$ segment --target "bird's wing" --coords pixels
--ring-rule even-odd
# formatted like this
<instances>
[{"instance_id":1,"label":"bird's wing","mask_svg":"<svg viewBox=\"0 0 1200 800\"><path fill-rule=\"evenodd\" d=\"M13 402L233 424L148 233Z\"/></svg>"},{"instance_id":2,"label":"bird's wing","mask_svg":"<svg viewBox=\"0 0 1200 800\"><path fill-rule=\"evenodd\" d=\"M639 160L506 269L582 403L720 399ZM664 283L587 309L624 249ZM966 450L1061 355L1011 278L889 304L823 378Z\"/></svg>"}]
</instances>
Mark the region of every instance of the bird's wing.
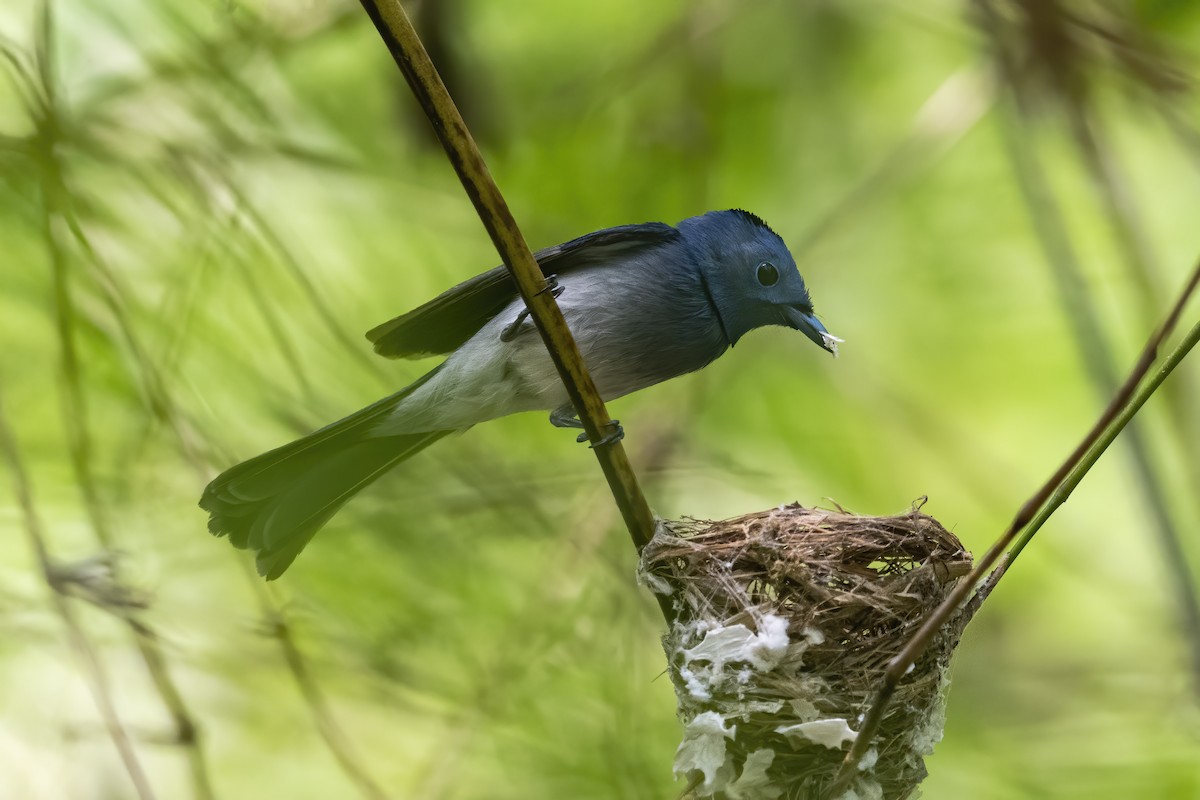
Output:
<instances>
[{"instance_id":1,"label":"bird's wing","mask_svg":"<svg viewBox=\"0 0 1200 800\"><path fill-rule=\"evenodd\" d=\"M391 358L408 358L448 353L458 348L515 299L518 293L515 283L504 266L500 266L457 285L416 309L373 328L365 334L377 354ZM610 263L659 246L677 241L681 235L674 227L661 223L645 223L614 227L591 233L568 242L538 251L535 255L544 275L560 275L583 268Z\"/></svg>"}]
</instances>

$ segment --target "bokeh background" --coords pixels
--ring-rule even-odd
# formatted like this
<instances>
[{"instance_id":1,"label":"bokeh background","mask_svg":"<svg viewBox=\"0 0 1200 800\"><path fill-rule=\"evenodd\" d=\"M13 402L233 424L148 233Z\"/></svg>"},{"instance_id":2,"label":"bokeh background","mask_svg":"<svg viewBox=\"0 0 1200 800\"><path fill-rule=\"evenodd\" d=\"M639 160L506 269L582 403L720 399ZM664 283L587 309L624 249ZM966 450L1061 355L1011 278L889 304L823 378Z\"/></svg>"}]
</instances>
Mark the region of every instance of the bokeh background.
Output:
<instances>
[{"instance_id":1,"label":"bokeh background","mask_svg":"<svg viewBox=\"0 0 1200 800\"><path fill-rule=\"evenodd\" d=\"M209 536L196 498L216 471L367 404L433 366L375 359L361 332L498 262L493 249L364 12L348 0L17 0L0 6L0 397L6 446L0 493L0 798L132 798L138 795L94 701L110 702L157 797L670 798L680 792L669 771L679 734L654 601L633 583L634 555L591 455L538 414L506 419L445 441L381 481L337 516L278 583L265 588L240 552ZM1183 0L684 1L579 3L430 0L409 5L532 246L546 246L601 227L742 206L764 216L791 245L828 328L847 340L837 361L783 328L758 331L709 369L612 404L654 507L663 515L720 518L791 501L891 514L928 495L926 507L979 554L1087 429L1200 252L1200 120L1195 92L1200 4ZM925 798L1200 798L1196 599L1200 365L1187 362L1029 548L968 630L954 665L946 737L930 760Z\"/></svg>"}]
</instances>

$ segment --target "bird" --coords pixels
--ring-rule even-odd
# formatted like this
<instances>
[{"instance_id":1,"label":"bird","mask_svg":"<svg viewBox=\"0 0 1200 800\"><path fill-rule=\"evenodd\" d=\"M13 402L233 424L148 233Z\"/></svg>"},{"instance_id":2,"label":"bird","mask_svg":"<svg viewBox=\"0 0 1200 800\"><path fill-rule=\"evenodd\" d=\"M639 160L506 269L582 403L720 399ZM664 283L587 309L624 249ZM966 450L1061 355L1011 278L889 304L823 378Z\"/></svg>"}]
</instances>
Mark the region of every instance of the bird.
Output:
<instances>
[{"instance_id":1,"label":"bird","mask_svg":"<svg viewBox=\"0 0 1200 800\"><path fill-rule=\"evenodd\" d=\"M301 438L229 468L205 487L199 506L210 514L208 529L213 535L226 536L236 548L254 550L258 572L269 581L279 578L318 531L350 498L393 468L449 434L492 419L526 411L549 411L551 424L569 429L582 426L509 272L502 265L460 283L430 301L366 332L376 354L393 359L447 355L441 364L397 392ZM553 291L601 396L606 402L708 366L753 329L774 325L793 328L836 357L839 342L816 317L808 289L785 242L759 216L738 208L689 217L673 226L659 222L622 225L593 232L535 253L549 291ZM615 420L607 442L624 433Z\"/></svg>"}]
</instances>

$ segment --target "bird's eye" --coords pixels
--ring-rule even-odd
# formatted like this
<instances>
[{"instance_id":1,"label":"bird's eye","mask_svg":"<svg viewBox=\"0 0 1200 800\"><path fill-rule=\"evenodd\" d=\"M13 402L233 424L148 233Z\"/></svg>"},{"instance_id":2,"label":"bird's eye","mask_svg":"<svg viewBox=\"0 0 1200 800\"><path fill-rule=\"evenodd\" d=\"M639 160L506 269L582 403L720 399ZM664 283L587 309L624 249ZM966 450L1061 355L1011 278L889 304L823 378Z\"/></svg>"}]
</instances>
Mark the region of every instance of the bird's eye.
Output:
<instances>
[{"instance_id":1,"label":"bird's eye","mask_svg":"<svg viewBox=\"0 0 1200 800\"><path fill-rule=\"evenodd\" d=\"M768 262L763 262L758 265L756 272L757 281L763 286L768 287L775 285L778 281L779 277L779 273L776 267L772 264Z\"/></svg>"}]
</instances>

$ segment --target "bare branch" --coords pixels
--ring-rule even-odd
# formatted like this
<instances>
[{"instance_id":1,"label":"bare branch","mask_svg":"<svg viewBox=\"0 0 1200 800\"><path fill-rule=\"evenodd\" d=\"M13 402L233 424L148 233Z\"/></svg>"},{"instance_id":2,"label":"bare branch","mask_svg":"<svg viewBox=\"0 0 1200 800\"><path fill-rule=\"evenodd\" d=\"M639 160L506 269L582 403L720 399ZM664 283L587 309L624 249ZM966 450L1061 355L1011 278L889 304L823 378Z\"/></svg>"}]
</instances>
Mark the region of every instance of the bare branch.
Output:
<instances>
[{"instance_id":1,"label":"bare branch","mask_svg":"<svg viewBox=\"0 0 1200 800\"><path fill-rule=\"evenodd\" d=\"M981 584L979 589L966 606L966 613L973 615L1027 544L1058 507L1066 501L1088 471L1130 420L1180 362L1200 340L1200 323L1197 323L1187 334L1182 342L1168 355L1163 364L1131 401L1119 411L1111 426L1092 446L1086 455L1049 497L1046 503L1031 521L995 569Z\"/></svg>"},{"instance_id":2,"label":"bare branch","mask_svg":"<svg viewBox=\"0 0 1200 800\"><path fill-rule=\"evenodd\" d=\"M1000 118L999 124L1017 180L1057 286L1059 299L1070 321L1088 373L1102 397L1112 397L1120 380L1096 304L1086 290L1083 272L1062 211L1040 163L1031 124L1031 104L1015 75L1016 67L995 27L989 27L1003 84L1009 87L1012 97L1012 113ZM1152 461L1150 444L1139 425L1132 425L1125 436L1136 484L1143 497L1161 550L1164 568L1169 573L1181 629L1189 644L1194 691L1200 692L1200 605L1180 532L1170 510L1165 487ZM1139 284L1143 307L1159 307L1152 295L1158 296L1143 236L1134 221L1125 192L1091 130L1081 100L1066 99L1077 141L1105 197L1111 224L1126 251L1134 286ZM1171 424L1183 435L1189 427L1185 409L1190 407L1178 392L1164 391ZM1188 452L1185 461L1190 474L1196 475L1196 455ZM971 605L976 608L983 598L977 594Z\"/></svg>"},{"instance_id":3,"label":"bare branch","mask_svg":"<svg viewBox=\"0 0 1200 800\"><path fill-rule=\"evenodd\" d=\"M517 285L587 433L633 541L639 553L653 535L655 520L620 441L601 444L613 423L588 372L577 345L551 292L545 291L544 277L475 143L406 14L398 0L361 0L362 5L380 34L430 122L503 261ZM660 600L665 616L669 607Z\"/></svg>"},{"instance_id":4,"label":"bare branch","mask_svg":"<svg viewBox=\"0 0 1200 800\"><path fill-rule=\"evenodd\" d=\"M1200 282L1199 262L1170 313L1150 339L1126 380L1091 429L1059 468L1019 510L1008 527L955 589L912 637L901 652L888 664L883 681L860 728L856 739L826 795L831 798L838 797L847 787L878 729L891 697L898 684L938 631L959 609L972 590L998 561L1001 555L1017 538L1019 533L1036 522L1040 526L1066 498L1104 451L1166 377L1190 351L1200 337L1200 324L1193 328L1183 342L1168 356L1158 374L1135 396L1138 388L1156 360L1159 348L1174 329L1185 306ZM986 588L989 593L1007 566L1001 565L995 578L989 577Z\"/></svg>"}]
</instances>

